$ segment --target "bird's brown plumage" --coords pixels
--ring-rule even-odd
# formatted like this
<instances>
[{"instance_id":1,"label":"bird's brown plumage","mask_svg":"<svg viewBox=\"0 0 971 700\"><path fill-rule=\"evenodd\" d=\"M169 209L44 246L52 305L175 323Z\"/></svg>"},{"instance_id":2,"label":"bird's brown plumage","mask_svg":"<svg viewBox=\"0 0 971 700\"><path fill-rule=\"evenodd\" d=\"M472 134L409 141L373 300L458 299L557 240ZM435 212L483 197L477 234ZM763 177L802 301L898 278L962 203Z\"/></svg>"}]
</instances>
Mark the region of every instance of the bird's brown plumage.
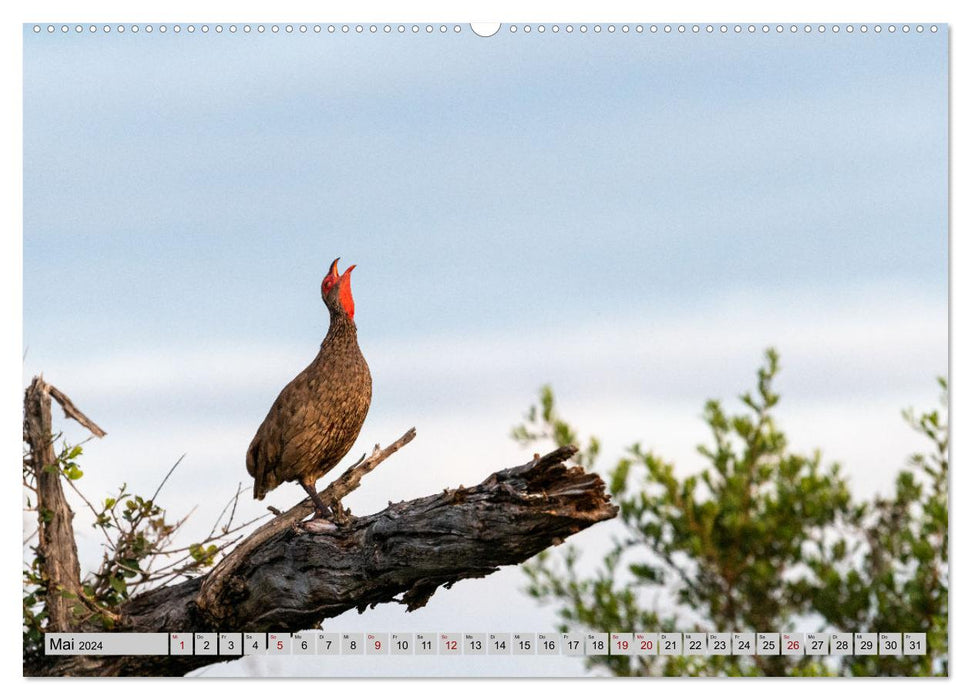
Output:
<instances>
[{"instance_id":1,"label":"bird's brown plumage","mask_svg":"<svg viewBox=\"0 0 971 700\"><path fill-rule=\"evenodd\" d=\"M330 327L316 358L281 391L249 446L246 462L249 474L254 477L254 497L260 499L282 482L297 481L307 489L339 463L355 442L369 408L371 397L371 378L368 366L358 345L353 303L350 292L350 268L338 276L336 259L322 285L322 297L330 312Z\"/></svg>"}]
</instances>

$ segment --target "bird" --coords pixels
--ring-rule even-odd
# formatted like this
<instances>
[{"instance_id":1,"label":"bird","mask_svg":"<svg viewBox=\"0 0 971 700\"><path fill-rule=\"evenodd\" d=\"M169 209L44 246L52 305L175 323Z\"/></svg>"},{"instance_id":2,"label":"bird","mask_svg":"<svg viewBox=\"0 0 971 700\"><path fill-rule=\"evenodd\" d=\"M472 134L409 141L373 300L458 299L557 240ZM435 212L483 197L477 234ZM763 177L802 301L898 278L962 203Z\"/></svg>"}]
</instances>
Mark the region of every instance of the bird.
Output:
<instances>
[{"instance_id":1,"label":"bird","mask_svg":"<svg viewBox=\"0 0 971 700\"><path fill-rule=\"evenodd\" d=\"M330 314L329 329L314 360L284 387L272 405L250 444L246 456L247 471L254 479L254 498L261 501L268 492L284 482L298 482L308 494L316 508L314 520L331 518L330 510L321 500L315 487L316 481L334 468L349 451L357 439L369 409L372 395L372 381L369 368L358 343L350 278L354 265L339 274L337 257L321 282L321 297Z\"/></svg>"}]
</instances>

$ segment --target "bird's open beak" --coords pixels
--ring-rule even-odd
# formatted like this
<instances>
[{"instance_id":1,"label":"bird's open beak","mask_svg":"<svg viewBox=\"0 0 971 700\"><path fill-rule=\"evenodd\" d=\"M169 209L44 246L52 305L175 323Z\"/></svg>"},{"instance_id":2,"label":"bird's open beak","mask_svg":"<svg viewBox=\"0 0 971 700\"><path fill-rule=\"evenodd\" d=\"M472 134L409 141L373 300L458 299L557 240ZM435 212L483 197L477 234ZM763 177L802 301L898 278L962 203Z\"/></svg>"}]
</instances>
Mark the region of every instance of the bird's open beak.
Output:
<instances>
[{"instance_id":1,"label":"bird's open beak","mask_svg":"<svg viewBox=\"0 0 971 700\"><path fill-rule=\"evenodd\" d=\"M349 276L352 270L355 269L356 265L351 265L341 274L338 269L338 263L341 258L336 258L331 264L328 276L332 277L341 281L348 280L351 278Z\"/></svg>"}]
</instances>

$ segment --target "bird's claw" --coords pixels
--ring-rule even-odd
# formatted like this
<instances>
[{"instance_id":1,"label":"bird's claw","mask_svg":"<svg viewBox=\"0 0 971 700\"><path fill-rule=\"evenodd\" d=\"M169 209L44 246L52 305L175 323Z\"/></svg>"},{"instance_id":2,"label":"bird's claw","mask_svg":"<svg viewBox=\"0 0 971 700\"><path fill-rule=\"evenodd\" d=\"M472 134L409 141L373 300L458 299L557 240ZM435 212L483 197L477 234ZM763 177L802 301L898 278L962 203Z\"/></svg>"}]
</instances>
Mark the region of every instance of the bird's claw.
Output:
<instances>
[{"instance_id":1,"label":"bird's claw","mask_svg":"<svg viewBox=\"0 0 971 700\"><path fill-rule=\"evenodd\" d=\"M320 507L315 507L315 512L314 519L334 520L334 513L328 508L321 509Z\"/></svg>"}]
</instances>

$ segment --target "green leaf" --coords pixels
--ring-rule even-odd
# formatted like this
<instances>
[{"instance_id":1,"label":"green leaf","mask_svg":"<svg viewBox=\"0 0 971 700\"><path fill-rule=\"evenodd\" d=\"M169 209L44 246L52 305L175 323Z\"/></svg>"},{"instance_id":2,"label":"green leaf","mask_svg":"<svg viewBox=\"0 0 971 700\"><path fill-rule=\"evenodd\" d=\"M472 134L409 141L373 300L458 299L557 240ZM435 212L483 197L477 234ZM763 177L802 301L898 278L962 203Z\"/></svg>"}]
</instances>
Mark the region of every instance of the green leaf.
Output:
<instances>
[{"instance_id":1,"label":"green leaf","mask_svg":"<svg viewBox=\"0 0 971 700\"><path fill-rule=\"evenodd\" d=\"M67 478L71 480L76 480L80 479L83 475L83 471L75 464L71 463L66 466L64 470L64 473Z\"/></svg>"}]
</instances>

